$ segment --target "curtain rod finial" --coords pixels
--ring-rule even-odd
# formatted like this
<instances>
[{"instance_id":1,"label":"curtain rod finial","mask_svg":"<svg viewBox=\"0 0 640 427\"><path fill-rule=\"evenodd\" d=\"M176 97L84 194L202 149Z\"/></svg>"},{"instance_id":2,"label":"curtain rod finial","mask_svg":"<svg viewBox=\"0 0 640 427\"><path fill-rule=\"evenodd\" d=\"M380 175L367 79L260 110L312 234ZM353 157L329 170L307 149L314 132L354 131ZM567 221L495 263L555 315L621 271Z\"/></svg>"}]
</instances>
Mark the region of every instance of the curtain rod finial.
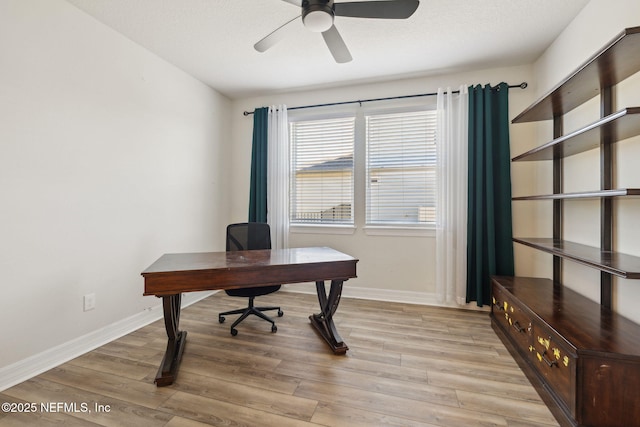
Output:
<instances>
[{"instance_id":1,"label":"curtain rod finial","mask_svg":"<svg viewBox=\"0 0 640 427\"><path fill-rule=\"evenodd\" d=\"M522 89L526 89L528 87L528 83L527 82L523 82L520 84L520 88Z\"/></svg>"}]
</instances>

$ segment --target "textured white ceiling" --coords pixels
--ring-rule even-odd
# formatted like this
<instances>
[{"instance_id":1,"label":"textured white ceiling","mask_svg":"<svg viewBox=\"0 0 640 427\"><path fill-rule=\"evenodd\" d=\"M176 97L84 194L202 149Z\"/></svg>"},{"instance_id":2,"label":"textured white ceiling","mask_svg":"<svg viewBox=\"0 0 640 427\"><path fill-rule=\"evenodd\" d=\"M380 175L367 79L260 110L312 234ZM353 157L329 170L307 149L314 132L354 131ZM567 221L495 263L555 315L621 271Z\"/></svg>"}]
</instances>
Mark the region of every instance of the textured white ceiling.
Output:
<instances>
[{"instance_id":1,"label":"textured white ceiling","mask_svg":"<svg viewBox=\"0 0 640 427\"><path fill-rule=\"evenodd\" d=\"M284 23L300 14L300 9L282 0L66 0L95 18L229 97L236 98L293 89L376 81L454 71L526 64L534 61L584 7L588 0L422 0L415 14L407 20L379 20L336 17L335 23L352 54L354 60L345 64L335 63L320 35L309 31L299 21L289 26L290 34L267 52L259 53L254 50L253 44Z\"/></svg>"}]
</instances>

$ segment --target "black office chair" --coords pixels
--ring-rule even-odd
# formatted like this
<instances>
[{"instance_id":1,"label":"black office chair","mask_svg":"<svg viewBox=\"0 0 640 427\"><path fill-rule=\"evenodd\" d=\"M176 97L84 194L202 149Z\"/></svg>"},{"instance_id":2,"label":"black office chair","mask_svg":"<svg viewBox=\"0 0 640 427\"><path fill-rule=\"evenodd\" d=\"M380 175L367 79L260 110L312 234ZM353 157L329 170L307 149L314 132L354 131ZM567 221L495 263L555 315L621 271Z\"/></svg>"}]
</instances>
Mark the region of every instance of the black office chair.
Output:
<instances>
[{"instance_id":1,"label":"black office chair","mask_svg":"<svg viewBox=\"0 0 640 427\"><path fill-rule=\"evenodd\" d=\"M226 251L271 249L271 243L270 228L268 224L264 223L238 223L227 226ZM234 310L225 312L219 314L219 322L224 324L225 318L224 316L236 314L242 314L232 325L230 331L232 336L236 336L238 332L235 327L250 315L255 315L273 324L271 330L274 334L277 330L275 323L272 319L263 313L265 311L278 310L278 317L282 317L283 313L280 307L254 307L254 300L256 296L266 295L275 292L280 289L281 285L274 285L272 286L258 287L224 290L228 295L236 297L249 297L249 303L247 308Z\"/></svg>"}]
</instances>

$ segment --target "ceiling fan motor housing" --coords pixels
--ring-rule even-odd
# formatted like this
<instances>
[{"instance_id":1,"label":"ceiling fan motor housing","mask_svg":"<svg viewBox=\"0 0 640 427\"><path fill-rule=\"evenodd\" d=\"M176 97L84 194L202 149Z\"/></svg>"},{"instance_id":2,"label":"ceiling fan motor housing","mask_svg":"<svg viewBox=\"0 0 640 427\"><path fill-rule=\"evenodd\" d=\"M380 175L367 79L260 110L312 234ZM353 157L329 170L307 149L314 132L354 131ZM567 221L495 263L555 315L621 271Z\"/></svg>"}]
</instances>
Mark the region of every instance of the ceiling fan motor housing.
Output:
<instances>
[{"instance_id":1,"label":"ceiling fan motor housing","mask_svg":"<svg viewBox=\"0 0 640 427\"><path fill-rule=\"evenodd\" d=\"M310 30L316 32L323 32L328 30L333 24L334 17L333 0L303 0L302 5L302 19L305 26Z\"/></svg>"}]
</instances>

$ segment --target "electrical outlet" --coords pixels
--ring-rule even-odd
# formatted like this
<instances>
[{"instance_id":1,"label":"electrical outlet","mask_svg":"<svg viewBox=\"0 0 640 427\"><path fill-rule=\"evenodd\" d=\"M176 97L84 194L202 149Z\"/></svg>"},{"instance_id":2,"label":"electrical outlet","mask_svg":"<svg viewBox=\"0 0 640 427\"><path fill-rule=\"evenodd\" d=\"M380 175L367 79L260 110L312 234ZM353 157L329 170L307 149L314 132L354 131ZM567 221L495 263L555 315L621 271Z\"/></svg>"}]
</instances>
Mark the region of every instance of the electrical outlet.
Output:
<instances>
[{"instance_id":1,"label":"electrical outlet","mask_svg":"<svg viewBox=\"0 0 640 427\"><path fill-rule=\"evenodd\" d=\"M84 311L89 311L94 309L96 304L96 298L95 293L91 293L91 294L84 295L84 300L83 298L84 306L83 304Z\"/></svg>"}]
</instances>

